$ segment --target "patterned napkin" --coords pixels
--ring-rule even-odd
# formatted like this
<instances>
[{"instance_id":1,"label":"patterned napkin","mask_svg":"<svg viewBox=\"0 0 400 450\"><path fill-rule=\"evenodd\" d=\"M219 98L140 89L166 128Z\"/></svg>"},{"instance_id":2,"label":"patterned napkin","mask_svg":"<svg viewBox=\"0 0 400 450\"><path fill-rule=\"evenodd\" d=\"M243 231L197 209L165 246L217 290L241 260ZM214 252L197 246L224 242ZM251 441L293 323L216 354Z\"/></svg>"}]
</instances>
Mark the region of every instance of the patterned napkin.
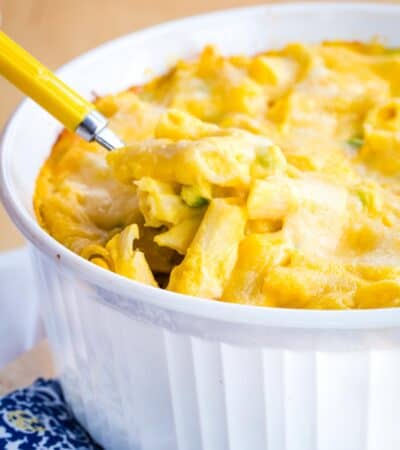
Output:
<instances>
[{"instance_id":1,"label":"patterned napkin","mask_svg":"<svg viewBox=\"0 0 400 450\"><path fill-rule=\"evenodd\" d=\"M38 379L34 384L24 389L15 391L4 397L0 398L0 449L9 450L30 450L34 449L59 450L101 450L100 446L93 441L89 435L76 420L66 404L59 382L55 380Z\"/></svg>"}]
</instances>

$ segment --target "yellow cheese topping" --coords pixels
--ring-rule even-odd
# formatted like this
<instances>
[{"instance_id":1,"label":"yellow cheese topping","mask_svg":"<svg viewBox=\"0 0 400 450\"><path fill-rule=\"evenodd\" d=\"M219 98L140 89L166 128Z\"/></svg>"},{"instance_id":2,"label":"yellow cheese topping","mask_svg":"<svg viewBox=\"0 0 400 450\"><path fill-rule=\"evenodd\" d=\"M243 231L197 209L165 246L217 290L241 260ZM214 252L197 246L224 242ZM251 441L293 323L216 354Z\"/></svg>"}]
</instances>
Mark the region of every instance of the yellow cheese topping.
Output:
<instances>
[{"instance_id":1,"label":"yellow cheese topping","mask_svg":"<svg viewBox=\"0 0 400 450\"><path fill-rule=\"evenodd\" d=\"M209 46L194 60L180 61L166 74L140 87L96 100L97 108L109 118L111 127L127 143L127 147L109 153L94 143L86 143L67 130L61 134L39 176L34 201L35 210L40 223L53 237L76 253L102 267L140 282L181 293L229 302L276 307L334 309L392 307L400 304L400 53L375 41L370 43L328 42L317 45L291 44L282 49L252 56L223 56Z\"/></svg>"}]
</instances>

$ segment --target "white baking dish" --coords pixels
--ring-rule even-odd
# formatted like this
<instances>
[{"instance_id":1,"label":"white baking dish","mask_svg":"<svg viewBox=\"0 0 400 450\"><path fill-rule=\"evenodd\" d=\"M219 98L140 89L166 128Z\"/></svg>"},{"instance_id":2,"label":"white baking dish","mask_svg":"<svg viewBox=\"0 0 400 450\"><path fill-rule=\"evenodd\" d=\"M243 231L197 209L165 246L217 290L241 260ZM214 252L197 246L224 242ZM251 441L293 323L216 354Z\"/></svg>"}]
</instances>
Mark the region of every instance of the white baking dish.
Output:
<instances>
[{"instance_id":1,"label":"white baking dish","mask_svg":"<svg viewBox=\"0 0 400 450\"><path fill-rule=\"evenodd\" d=\"M25 101L14 115L4 134L1 146L1 187L4 203L13 220L31 242L38 272L48 334L67 399L78 417L97 441L108 449L185 450L398 450L400 446L400 309L359 311L316 311L261 308L229 304L184 296L144 286L106 271L81 259L57 243L38 226L32 210L32 195L37 174L60 128L50 117L29 101ZM75 60L60 71L61 76L83 94L113 92L144 81L152 68L153 74L165 70L175 58L192 56L208 43L215 43L226 53L255 52L296 40L317 41L324 39L368 39L379 34L390 44L400 44L400 6L344 4L305 4L265 6L221 12L162 25L113 41Z\"/></svg>"}]
</instances>

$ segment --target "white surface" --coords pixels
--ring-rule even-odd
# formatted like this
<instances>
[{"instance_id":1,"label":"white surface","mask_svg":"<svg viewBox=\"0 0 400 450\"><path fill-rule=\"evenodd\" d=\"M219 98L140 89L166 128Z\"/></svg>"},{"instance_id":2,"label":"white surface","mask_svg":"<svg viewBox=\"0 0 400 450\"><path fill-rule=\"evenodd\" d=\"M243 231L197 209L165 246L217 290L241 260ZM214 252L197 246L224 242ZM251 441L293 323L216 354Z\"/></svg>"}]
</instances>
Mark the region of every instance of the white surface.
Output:
<instances>
[{"instance_id":1,"label":"white surface","mask_svg":"<svg viewBox=\"0 0 400 450\"><path fill-rule=\"evenodd\" d=\"M26 102L16 113L3 138L1 160L2 193L4 202L14 221L35 246L36 265L41 274L41 295L46 311L46 326L67 397L76 413L96 439L108 449L187 450L399 450L400 443L400 309L360 311L302 311L234 305L184 296L141 285L92 265L68 251L43 232L34 220L31 208L33 185L39 169L59 129L56 123L30 102ZM341 3L335 4L264 6L194 18L161 26L120 39L82 57L62 69L63 77L83 93L114 91L145 80L145 69L164 70L174 57L194 55L204 44L215 43L225 52L253 52L293 40L316 41L323 39L368 39L379 34L390 44L400 44L400 7Z\"/></svg>"},{"instance_id":2,"label":"white surface","mask_svg":"<svg viewBox=\"0 0 400 450\"><path fill-rule=\"evenodd\" d=\"M17 250L0 253L0 368L24 352L33 347L38 340L43 334L40 318L39 300L36 292L37 286L34 281L34 276L30 256L26 248L22 248Z\"/></svg>"}]
</instances>

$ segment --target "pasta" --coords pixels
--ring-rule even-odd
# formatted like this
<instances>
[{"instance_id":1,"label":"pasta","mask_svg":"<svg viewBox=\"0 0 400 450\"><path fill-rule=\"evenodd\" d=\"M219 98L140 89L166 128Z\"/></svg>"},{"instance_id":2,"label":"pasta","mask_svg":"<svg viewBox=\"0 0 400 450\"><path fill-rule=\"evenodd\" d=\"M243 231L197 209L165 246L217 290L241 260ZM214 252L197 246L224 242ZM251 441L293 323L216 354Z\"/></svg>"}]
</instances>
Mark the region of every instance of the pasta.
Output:
<instances>
[{"instance_id":1,"label":"pasta","mask_svg":"<svg viewBox=\"0 0 400 450\"><path fill-rule=\"evenodd\" d=\"M177 62L169 72L141 86L95 100L98 109L109 118L111 127L127 142L127 147L108 153L94 143L88 144L70 132L62 132L39 176L34 199L35 210L40 223L53 237L78 254L101 267L142 283L180 293L228 302L273 307L331 309L367 308L400 306L400 190L398 186L400 170L400 51L385 48L378 40L367 43L332 42L310 45L295 43L254 56L237 55L226 57L209 45L196 59Z\"/></svg>"}]
</instances>

